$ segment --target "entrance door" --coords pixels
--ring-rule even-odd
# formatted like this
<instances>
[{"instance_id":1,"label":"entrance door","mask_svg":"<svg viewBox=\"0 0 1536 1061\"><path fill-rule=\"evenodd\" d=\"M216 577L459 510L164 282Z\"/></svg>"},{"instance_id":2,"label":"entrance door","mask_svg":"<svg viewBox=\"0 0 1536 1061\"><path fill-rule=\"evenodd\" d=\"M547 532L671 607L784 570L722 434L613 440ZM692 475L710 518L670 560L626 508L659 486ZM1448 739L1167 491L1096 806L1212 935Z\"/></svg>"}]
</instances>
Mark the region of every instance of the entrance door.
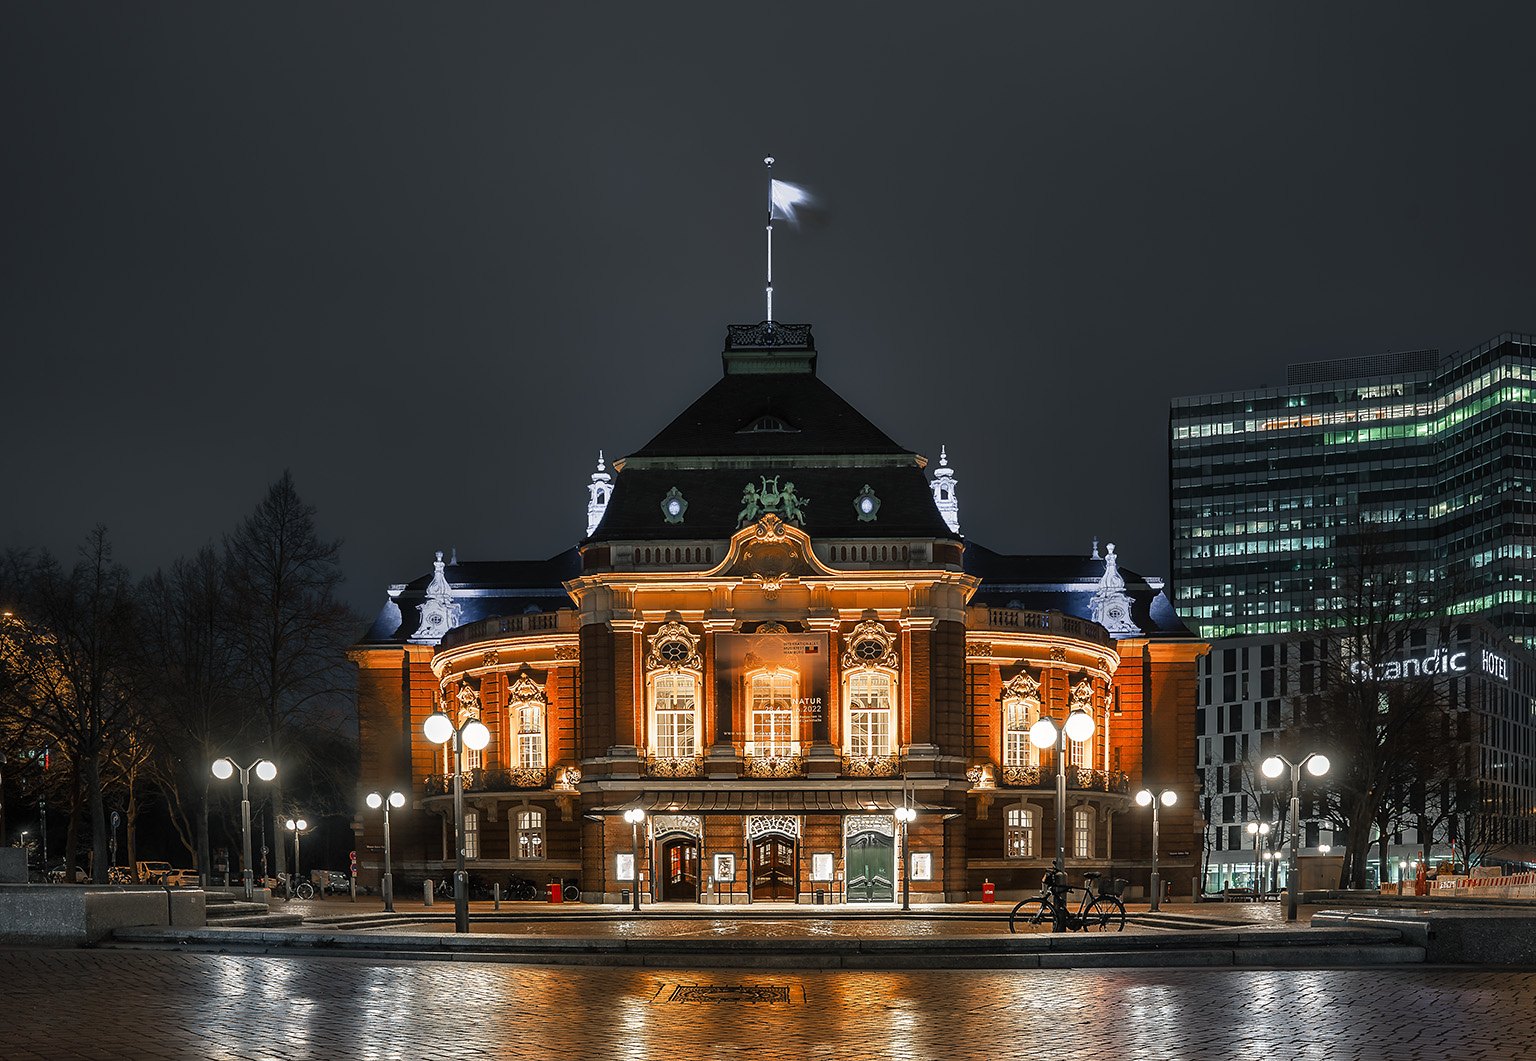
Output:
<instances>
[{"instance_id":1,"label":"entrance door","mask_svg":"<svg viewBox=\"0 0 1536 1061\"><path fill-rule=\"evenodd\" d=\"M753 842L752 900L776 901L796 899L795 841L784 835L770 835Z\"/></svg>"},{"instance_id":2,"label":"entrance door","mask_svg":"<svg viewBox=\"0 0 1536 1061\"><path fill-rule=\"evenodd\" d=\"M847 879L846 898L848 902L894 902L894 837L877 832L860 832L849 837L847 843Z\"/></svg>"},{"instance_id":3,"label":"entrance door","mask_svg":"<svg viewBox=\"0 0 1536 1061\"><path fill-rule=\"evenodd\" d=\"M664 870L661 892L662 901L696 902L699 898L699 845L691 838L683 837L666 841L662 847L662 862Z\"/></svg>"}]
</instances>

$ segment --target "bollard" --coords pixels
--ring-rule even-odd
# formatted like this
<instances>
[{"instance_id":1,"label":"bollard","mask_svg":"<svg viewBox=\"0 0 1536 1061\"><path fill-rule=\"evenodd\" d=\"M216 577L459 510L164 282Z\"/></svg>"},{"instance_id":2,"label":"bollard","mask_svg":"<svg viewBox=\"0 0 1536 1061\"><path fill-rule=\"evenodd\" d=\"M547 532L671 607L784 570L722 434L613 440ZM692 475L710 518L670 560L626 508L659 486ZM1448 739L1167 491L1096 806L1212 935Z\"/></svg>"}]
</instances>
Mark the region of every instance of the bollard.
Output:
<instances>
[{"instance_id":1,"label":"bollard","mask_svg":"<svg viewBox=\"0 0 1536 1061\"><path fill-rule=\"evenodd\" d=\"M493 884L493 891L494 909L499 911L501 898L501 890L499 882Z\"/></svg>"},{"instance_id":2,"label":"bollard","mask_svg":"<svg viewBox=\"0 0 1536 1061\"><path fill-rule=\"evenodd\" d=\"M425 881L423 885L424 899L424 905L430 908L433 904L433 883L430 879Z\"/></svg>"},{"instance_id":3,"label":"bollard","mask_svg":"<svg viewBox=\"0 0 1536 1061\"><path fill-rule=\"evenodd\" d=\"M356 878L352 877L350 880L350 888L351 900L354 904L357 900L357 895Z\"/></svg>"}]
</instances>

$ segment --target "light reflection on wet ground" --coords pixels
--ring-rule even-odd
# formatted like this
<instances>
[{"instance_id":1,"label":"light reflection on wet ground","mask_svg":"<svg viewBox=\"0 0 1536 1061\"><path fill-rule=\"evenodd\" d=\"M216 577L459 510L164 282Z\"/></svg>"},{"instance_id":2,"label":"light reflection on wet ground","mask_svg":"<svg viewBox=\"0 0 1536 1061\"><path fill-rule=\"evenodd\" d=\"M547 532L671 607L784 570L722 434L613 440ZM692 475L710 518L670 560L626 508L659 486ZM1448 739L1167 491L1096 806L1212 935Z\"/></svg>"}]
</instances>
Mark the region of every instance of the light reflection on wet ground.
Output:
<instances>
[{"instance_id":1,"label":"light reflection on wet ground","mask_svg":"<svg viewBox=\"0 0 1536 1061\"><path fill-rule=\"evenodd\" d=\"M471 933L579 938L586 937L643 939L652 938L890 938L894 939L995 937L1008 934L1007 920L990 921L863 919L797 917L783 920L731 918L701 920L683 919L570 920L498 922L476 919L471 922ZM383 932L452 933L455 927L451 921L437 922L401 922L362 929ZM1145 931L1127 922L1125 932Z\"/></svg>"}]
</instances>

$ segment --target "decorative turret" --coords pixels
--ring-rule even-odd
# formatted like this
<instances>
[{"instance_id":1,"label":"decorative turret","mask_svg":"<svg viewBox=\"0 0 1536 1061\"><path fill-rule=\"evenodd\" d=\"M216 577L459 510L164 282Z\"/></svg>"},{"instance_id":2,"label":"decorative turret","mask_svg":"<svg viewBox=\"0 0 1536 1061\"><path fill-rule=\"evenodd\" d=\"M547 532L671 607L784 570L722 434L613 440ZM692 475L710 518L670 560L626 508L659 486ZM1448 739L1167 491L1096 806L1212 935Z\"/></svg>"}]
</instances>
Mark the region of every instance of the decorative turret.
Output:
<instances>
[{"instance_id":1,"label":"decorative turret","mask_svg":"<svg viewBox=\"0 0 1536 1061\"><path fill-rule=\"evenodd\" d=\"M606 472L602 451L600 450L597 465L597 471L592 474L589 486L589 501L587 511L587 528L586 533L589 537L595 530L604 516L612 491L611 475Z\"/></svg>"},{"instance_id":2,"label":"decorative turret","mask_svg":"<svg viewBox=\"0 0 1536 1061\"><path fill-rule=\"evenodd\" d=\"M948 466L946 449L941 444L941 458L930 485L932 489L935 503L943 519L953 533L960 534L960 527L958 512L957 481L954 477L954 470Z\"/></svg>"}]
</instances>

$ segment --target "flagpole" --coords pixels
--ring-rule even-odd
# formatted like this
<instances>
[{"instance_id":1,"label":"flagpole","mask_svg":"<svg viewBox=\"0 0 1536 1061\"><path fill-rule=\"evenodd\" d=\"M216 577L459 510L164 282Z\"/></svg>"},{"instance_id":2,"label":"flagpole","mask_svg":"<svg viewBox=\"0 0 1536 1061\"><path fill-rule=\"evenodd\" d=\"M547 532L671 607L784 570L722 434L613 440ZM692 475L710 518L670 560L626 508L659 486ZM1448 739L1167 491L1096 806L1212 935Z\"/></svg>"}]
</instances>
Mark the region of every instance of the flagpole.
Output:
<instances>
[{"instance_id":1,"label":"flagpole","mask_svg":"<svg viewBox=\"0 0 1536 1061\"><path fill-rule=\"evenodd\" d=\"M773 321L772 243L773 225L773 185L771 175L771 169L774 159L771 155L763 159L768 173L769 204L767 226L766 320L768 332L771 336Z\"/></svg>"}]
</instances>

